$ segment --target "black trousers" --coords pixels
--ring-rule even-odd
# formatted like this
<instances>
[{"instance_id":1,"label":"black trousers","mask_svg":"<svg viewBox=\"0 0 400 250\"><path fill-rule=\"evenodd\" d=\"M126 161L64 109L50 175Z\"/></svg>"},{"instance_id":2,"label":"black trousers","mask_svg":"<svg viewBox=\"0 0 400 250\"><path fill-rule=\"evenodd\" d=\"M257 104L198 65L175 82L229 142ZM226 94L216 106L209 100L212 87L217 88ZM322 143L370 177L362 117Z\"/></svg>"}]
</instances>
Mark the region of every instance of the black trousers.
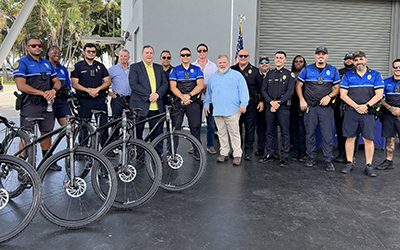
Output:
<instances>
[{"instance_id":1,"label":"black trousers","mask_svg":"<svg viewBox=\"0 0 400 250\"><path fill-rule=\"evenodd\" d=\"M246 113L242 114L239 121L240 130L241 136L243 133L242 134L243 129L242 128L244 124L244 127L245 132L244 135L244 151L245 155L251 155L253 152L253 147L255 139L256 119L258 111L257 108L258 103L249 102L248 107L247 105Z\"/></svg>"},{"instance_id":2,"label":"black trousers","mask_svg":"<svg viewBox=\"0 0 400 250\"><path fill-rule=\"evenodd\" d=\"M257 112L256 123L257 142L257 150L264 153L264 150L266 146L265 142L266 136L266 131L265 112L267 111L263 110L262 112Z\"/></svg>"},{"instance_id":3,"label":"black trousers","mask_svg":"<svg viewBox=\"0 0 400 250\"><path fill-rule=\"evenodd\" d=\"M290 120L290 136L291 144L293 148L293 156L298 158L301 157L306 156L306 135L304 121L304 117L302 113L301 114L299 110L291 109Z\"/></svg>"},{"instance_id":4,"label":"black trousers","mask_svg":"<svg viewBox=\"0 0 400 250\"><path fill-rule=\"evenodd\" d=\"M282 147L281 158L288 158L290 149L290 111L288 108L282 107L277 110L277 112L271 112L269 109L269 105L265 113L265 117L267 132L267 138L266 143L267 145L265 154L276 154L275 149L277 130L277 125L279 125L281 130L281 139Z\"/></svg>"},{"instance_id":5,"label":"black trousers","mask_svg":"<svg viewBox=\"0 0 400 250\"><path fill-rule=\"evenodd\" d=\"M128 96L118 96L116 97L111 99L111 103L112 115L113 118L117 118L122 117L122 114L123 110L129 108L129 101L130 97Z\"/></svg>"},{"instance_id":6,"label":"black trousers","mask_svg":"<svg viewBox=\"0 0 400 250\"><path fill-rule=\"evenodd\" d=\"M184 117L185 113L188 119L191 134L197 138L200 141L201 116L201 104L197 102L192 102L192 103L188 105L184 105L184 106L180 104L180 101L177 101L176 106L172 114L179 113L173 116L172 117L173 125L176 129L181 130Z\"/></svg>"}]
</instances>

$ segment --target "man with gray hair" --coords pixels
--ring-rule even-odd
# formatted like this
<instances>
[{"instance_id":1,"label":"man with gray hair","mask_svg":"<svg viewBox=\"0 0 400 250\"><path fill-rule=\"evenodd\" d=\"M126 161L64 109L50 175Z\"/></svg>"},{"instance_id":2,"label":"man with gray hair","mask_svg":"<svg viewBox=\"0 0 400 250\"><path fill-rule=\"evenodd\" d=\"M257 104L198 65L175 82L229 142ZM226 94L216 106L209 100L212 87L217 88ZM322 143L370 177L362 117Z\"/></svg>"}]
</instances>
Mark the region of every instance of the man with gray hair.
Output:
<instances>
[{"instance_id":1,"label":"man with gray hair","mask_svg":"<svg viewBox=\"0 0 400 250\"><path fill-rule=\"evenodd\" d=\"M218 130L218 136L220 144L220 155L217 159L217 162L223 162L227 161L230 150L229 139L232 146L234 158L232 164L236 166L240 165L242 154L239 121L241 114L246 112L246 108L249 101L249 93L245 79L240 72L230 69L229 64L229 58L225 55L219 55L217 61L217 65L218 69L216 73L212 74L208 81L206 95L204 105L204 112L206 116L210 115L210 104L213 104L213 114Z\"/></svg>"}]
</instances>

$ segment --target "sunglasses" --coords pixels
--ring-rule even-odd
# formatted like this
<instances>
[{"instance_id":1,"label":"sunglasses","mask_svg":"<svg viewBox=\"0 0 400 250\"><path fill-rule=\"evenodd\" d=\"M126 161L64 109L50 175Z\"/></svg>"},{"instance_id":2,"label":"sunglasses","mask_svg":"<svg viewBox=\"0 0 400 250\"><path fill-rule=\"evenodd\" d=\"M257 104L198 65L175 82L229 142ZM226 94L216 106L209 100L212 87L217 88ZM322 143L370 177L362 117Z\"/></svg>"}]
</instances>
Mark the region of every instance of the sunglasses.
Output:
<instances>
[{"instance_id":1,"label":"sunglasses","mask_svg":"<svg viewBox=\"0 0 400 250\"><path fill-rule=\"evenodd\" d=\"M96 53L96 50L86 50L86 53Z\"/></svg>"},{"instance_id":2,"label":"sunglasses","mask_svg":"<svg viewBox=\"0 0 400 250\"><path fill-rule=\"evenodd\" d=\"M168 59L166 60L171 60L171 56L163 56L162 59L164 60Z\"/></svg>"},{"instance_id":3,"label":"sunglasses","mask_svg":"<svg viewBox=\"0 0 400 250\"><path fill-rule=\"evenodd\" d=\"M295 63L304 63L304 61L302 60L295 60Z\"/></svg>"},{"instance_id":4,"label":"sunglasses","mask_svg":"<svg viewBox=\"0 0 400 250\"><path fill-rule=\"evenodd\" d=\"M42 44L29 44L31 45L27 45L30 46L32 48L37 48L35 47L39 48L42 48Z\"/></svg>"},{"instance_id":5,"label":"sunglasses","mask_svg":"<svg viewBox=\"0 0 400 250\"><path fill-rule=\"evenodd\" d=\"M246 58L250 55L238 55L239 58Z\"/></svg>"},{"instance_id":6,"label":"sunglasses","mask_svg":"<svg viewBox=\"0 0 400 250\"><path fill-rule=\"evenodd\" d=\"M205 53L209 51L205 49L201 50L202 49L198 50L198 53L203 53L201 52Z\"/></svg>"},{"instance_id":7,"label":"sunglasses","mask_svg":"<svg viewBox=\"0 0 400 250\"><path fill-rule=\"evenodd\" d=\"M393 69L398 70L400 70L400 66L393 66Z\"/></svg>"},{"instance_id":8,"label":"sunglasses","mask_svg":"<svg viewBox=\"0 0 400 250\"><path fill-rule=\"evenodd\" d=\"M190 57L192 55L190 54L180 54L181 57Z\"/></svg>"},{"instance_id":9,"label":"sunglasses","mask_svg":"<svg viewBox=\"0 0 400 250\"><path fill-rule=\"evenodd\" d=\"M261 65L266 65L270 63L265 61L264 62L260 62Z\"/></svg>"}]
</instances>

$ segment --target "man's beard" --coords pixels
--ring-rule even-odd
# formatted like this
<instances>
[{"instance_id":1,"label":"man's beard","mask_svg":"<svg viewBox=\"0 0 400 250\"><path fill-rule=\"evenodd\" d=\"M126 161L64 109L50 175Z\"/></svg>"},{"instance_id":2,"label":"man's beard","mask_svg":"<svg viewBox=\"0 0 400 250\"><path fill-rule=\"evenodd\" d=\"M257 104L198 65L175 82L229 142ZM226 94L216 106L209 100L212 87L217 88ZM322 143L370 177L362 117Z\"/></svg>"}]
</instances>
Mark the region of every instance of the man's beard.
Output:
<instances>
[{"instance_id":1,"label":"man's beard","mask_svg":"<svg viewBox=\"0 0 400 250\"><path fill-rule=\"evenodd\" d=\"M218 72L221 74L225 74L229 69L229 67L228 67L224 69L222 69L218 68Z\"/></svg>"},{"instance_id":2,"label":"man's beard","mask_svg":"<svg viewBox=\"0 0 400 250\"><path fill-rule=\"evenodd\" d=\"M357 64L356 69L359 71L363 71L365 68L366 67L362 64L358 65Z\"/></svg>"}]
</instances>

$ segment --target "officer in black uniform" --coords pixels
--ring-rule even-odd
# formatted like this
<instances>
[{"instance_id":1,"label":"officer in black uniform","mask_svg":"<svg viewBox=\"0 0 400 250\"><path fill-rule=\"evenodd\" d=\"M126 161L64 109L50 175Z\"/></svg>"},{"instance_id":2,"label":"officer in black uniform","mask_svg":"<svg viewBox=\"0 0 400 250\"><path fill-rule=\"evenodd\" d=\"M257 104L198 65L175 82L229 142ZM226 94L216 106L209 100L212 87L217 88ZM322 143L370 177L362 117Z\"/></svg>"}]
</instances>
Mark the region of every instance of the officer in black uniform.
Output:
<instances>
[{"instance_id":1,"label":"officer in black uniform","mask_svg":"<svg viewBox=\"0 0 400 250\"><path fill-rule=\"evenodd\" d=\"M336 132L338 144L338 154L336 158L335 157L335 161L341 163L345 163L346 161L345 148L345 143L346 139L343 135L342 131L343 127L344 111L344 104L341 99L339 94L338 96L336 96L333 102L335 121ZM353 70L354 67L353 62L353 53L351 52L347 52L344 57L344 67L340 69L339 68L339 73L341 80L343 76L343 75L349 71Z\"/></svg>"},{"instance_id":2,"label":"officer in black uniform","mask_svg":"<svg viewBox=\"0 0 400 250\"><path fill-rule=\"evenodd\" d=\"M17 110L20 110L20 123L21 127L33 130L33 125L25 119L31 117L41 117L45 119L39 122L39 129L42 135L43 135L53 130L54 126L54 113L52 109L52 103L54 103L57 91L60 91L62 85L57 76L57 73L51 62L41 57L41 55L43 48L41 41L35 38L30 38L27 42L26 51L27 49L28 54L17 61L18 62L14 65L13 74L18 90L22 92L22 94L17 101L18 105ZM43 156L44 156L51 145L51 138L47 138L40 143L41 145Z\"/></svg>"},{"instance_id":3,"label":"officer in black uniform","mask_svg":"<svg viewBox=\"0 0 400 250\"><path fill-rule=\"evenodd\" d=\"M262 82L260 82L258 75L259 69L249 63L249 52L243 49L239 51L238 56L238 64L231 66L231 68L238 71L243 75L246 80L249 92L250 99L248 104L246 113L242 114L239 122L241 128L244 122L245 134L245 140L244 138L245 146L245 160L252 160L253 147L255 136L256 122L257 112L262 112L264 108L264 105L261 93L261 88Z\"/></svg>"},{"instance_id":4,"label":"officer in black uniform","mask_svg":"<svg viewBox=\"0 0 400 250\"><path fill-rule=\"evenodd\" d=\"M267 128L266 149L266 155L259 161L266 162L274 159L275 150L274 143L277 132L277 125L278 123L281 129L282 147L280 166L285 168L288 164L288 159L290 148L290 139L289 135L290 119L290 101L294 91L295 81L294 73L291 73L288 69L284 68L286 61L286 53L283 51L276 51L274 59L275 69L269 71L262 85L262 90L261 92L265 101L265 119Z\"/></svg>"},{"instance_id":5,"label":"officer in black uniform","mask_svg":"<svg viewBox=\"0 0 400 250\"><path fill-rule=\"evenodd\" d=\"M84 44L83 52L84 60L81 61L75 64L74 69L71 73L71 79L73 88L76 90L76 94L79 104L79 109L78 111L81 118L90 120L92 116L92 110L101 110L106 112L106 113L101 115L100 122L100 126L101 126L107 123L107 105L106 101L107 91L112 82L105 66L101 63L95 60L96 54L96 49L95 45L91 43ZM101 144L103 144L107 138L107 133L103 133L101 140Z\"/></svg>"}]
</instances>

